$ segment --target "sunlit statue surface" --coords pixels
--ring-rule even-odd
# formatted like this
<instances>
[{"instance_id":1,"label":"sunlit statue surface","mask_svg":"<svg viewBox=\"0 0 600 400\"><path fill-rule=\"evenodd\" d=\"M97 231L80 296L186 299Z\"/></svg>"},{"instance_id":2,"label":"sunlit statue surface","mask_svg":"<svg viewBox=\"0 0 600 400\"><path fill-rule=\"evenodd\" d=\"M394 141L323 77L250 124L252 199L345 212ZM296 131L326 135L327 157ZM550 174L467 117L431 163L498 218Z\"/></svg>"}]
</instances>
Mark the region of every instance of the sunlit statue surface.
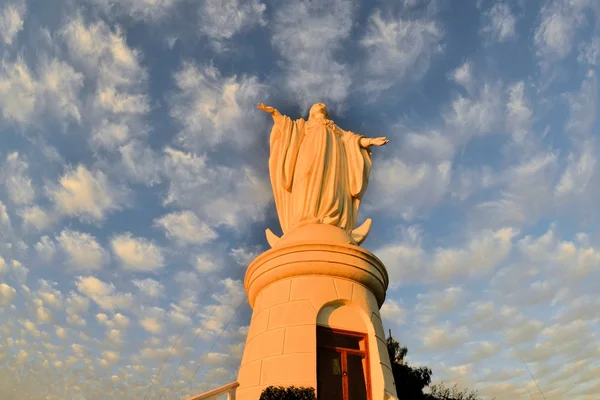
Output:
<instances>
[{"instance_id":1,"label":"sunlit statue surface","mask_svg":"<svg viewBox=\"0 0 600 400\"><path fill-rule=\"evenodd\" d=\"M360 202L366 189L372 164L370 146L384 146L388 141L386 137L370 138L341 129L330 118L325 104L321 103L314 104L310 110L308 122L301 118L294 121L274 108L260 103L258 108L272 115L274 122L270 137L270 150L269 169L278 217L284 234L306 224L326 224L335 226L347 232L348 236L354 243L361 244L370 230L371 220L367 219L360 227L355 228ZM272 247L280 239L268 229L267 238Z\"/></svg>"}]
</instances>

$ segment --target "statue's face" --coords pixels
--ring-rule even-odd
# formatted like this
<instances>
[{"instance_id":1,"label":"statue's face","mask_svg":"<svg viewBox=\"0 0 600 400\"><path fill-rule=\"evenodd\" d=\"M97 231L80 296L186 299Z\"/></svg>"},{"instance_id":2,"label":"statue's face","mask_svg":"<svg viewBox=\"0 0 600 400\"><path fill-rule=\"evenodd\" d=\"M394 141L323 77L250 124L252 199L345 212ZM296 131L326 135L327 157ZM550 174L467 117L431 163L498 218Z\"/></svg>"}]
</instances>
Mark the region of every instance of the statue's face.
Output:
<instances>
[{"instance_id":1,"label":"statue's face","mask_svg":"<svg viewBox=\"0 0 600 400\"><path fill-rule=\"evenodd\" d=\"M311 107L309 116L313 117L322 116L325 118L329 118L329 114L326 105L323 103L316 103Z\"/></svg>"}]
</instances>

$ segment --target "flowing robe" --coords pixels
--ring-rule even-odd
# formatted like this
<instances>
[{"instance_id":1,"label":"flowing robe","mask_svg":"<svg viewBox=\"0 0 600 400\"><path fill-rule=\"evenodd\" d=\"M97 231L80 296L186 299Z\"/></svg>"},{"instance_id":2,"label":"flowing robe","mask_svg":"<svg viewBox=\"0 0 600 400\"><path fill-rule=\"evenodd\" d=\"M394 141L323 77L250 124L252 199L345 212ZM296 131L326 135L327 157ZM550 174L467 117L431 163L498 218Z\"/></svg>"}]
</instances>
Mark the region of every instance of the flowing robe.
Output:
<instances>
[{"instance_id":1,"label":"flowing robe","mask_svg":"<svg viewBox=\"0 0 600 400\"><path fill-rule=\"evenodd\" d=\"M308 223L318 223L334 225L348 232L352 231L355 225L361 198L365 192L372 163L370 150L360 147L359 142L363 136L339 129L331 120L312 118L307 121L300 119L293 121L287 116L279 115L275 117L270 139L269 172L279 219L284 234L296 227Z\"/></svg>"}]
</instances>

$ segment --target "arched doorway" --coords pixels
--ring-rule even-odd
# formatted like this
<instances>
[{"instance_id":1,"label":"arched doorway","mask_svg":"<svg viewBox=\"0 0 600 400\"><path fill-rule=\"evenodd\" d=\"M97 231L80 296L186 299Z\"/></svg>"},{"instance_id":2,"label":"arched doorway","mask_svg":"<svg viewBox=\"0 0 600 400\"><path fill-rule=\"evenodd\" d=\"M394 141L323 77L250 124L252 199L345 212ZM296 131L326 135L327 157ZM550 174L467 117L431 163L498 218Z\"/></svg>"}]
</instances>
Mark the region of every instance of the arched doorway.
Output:
<instances>
[{"instance_id":1,"label":"arched doorway","mask_svg":"<svg viewBox=\"0 0 600 400\"><path fill-rule=\"evenodd\" d=\"M324 307L319 314L316 334L317 338L317 399L322 400L371 400L368 341L367 334L359 331L366 331L362 318L354 308L343 304L337 304Z\"/></svg>"}]
</instances>

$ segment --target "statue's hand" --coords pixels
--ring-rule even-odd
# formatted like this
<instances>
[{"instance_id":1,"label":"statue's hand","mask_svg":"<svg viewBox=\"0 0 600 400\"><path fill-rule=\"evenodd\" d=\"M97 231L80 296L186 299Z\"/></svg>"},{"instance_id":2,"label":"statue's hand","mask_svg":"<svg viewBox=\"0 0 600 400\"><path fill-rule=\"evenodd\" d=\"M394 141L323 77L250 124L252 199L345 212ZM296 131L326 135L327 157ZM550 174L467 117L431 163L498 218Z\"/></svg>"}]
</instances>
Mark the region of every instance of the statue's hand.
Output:
<instances>
[{"instance_id":1,"label":"statue's hand","mask_svg":"<svg viewBox=\"0 0 600 400\"><path fill-rule=\"evenodd\" d=\"M257 107L259 109L273 115L277 110L273 107L269 106L267 106L263 103L259 103Z\"/></svg>"},{"instance_id":2,"label":"statue's hand","mask_svg":"<svg viewBox=\"0 0 600 400\"><path fill-rule=\"evenodd\" d=\"M369 144L375 146L382 146L388 143L390 141L385 137L380 137L371 139Z\"/></svg>"}]
</instances>

